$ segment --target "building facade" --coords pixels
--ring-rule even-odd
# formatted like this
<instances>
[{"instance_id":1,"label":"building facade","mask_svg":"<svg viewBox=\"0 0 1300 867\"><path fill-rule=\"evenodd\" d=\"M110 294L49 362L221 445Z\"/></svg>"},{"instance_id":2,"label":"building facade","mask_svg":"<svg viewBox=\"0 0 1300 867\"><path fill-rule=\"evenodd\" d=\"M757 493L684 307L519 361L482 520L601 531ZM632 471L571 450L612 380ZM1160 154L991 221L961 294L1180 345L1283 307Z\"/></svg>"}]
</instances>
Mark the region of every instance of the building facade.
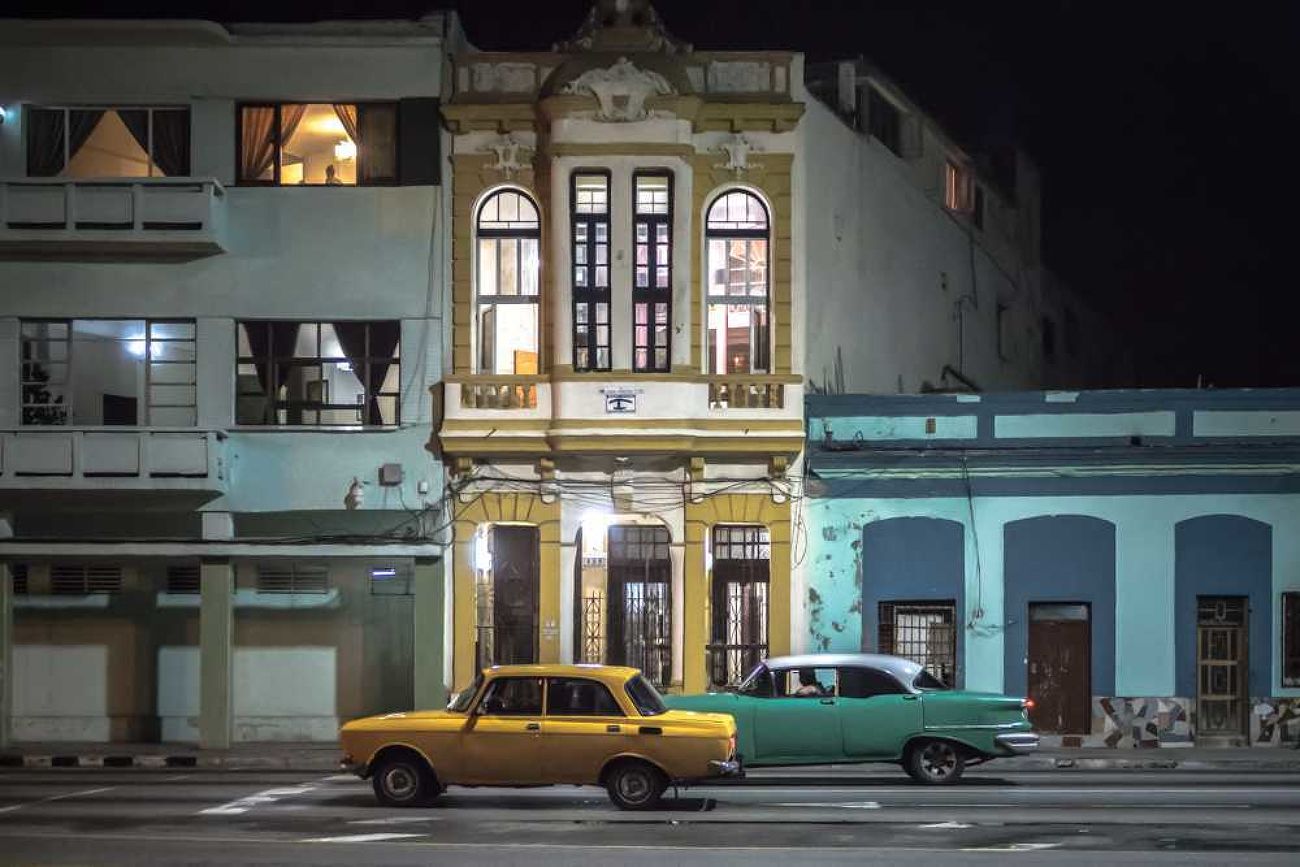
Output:
<instances>
[{"instance_id":1,"label":"building facade","mask_svg":"<svg viewBox=\"0 0 1300 867\"><path fill-rule=\"evenodd\" d=\"M1068 744L1093 746L1294 745L1300 733L1300 391L1221 391L1032 392L976 396L818 397L810 400L806 490L797 537L806 541L797 570L806 575L809 627L801 642L811 650L876 650L912 656L964 688L1031 695L1035 726Z\"/></svg>"},{"instance_id":2,"label":"building facade","mask_svg":"<svg viewBox=\"0 0 1300 867\"><path fill-rule=\"evenodd\" d=\"M736 680L759 655L784 652L804 629L806 591L792 572L793 505L799 498L805 391L966 389L1034 386L1057 374L1043 365L1036 180L1028 167L1017 199L986 194L978 167L881 77L846 66L831 93L809 78L799 53L699 51L668 34L649 3L597 2L576 36L549 53L466 51L454 55L444 114L452 134L452 361L443 392L437 446L447 464L454 539L453 680L462 684L481 663L532 660L630 663L642 667L662 688L693 690ZM862 96L863 111L841 111L840 93ZM1070 331L1080 351L1088 324L1079 319Z\"/></svg>"},{"instance_id":3,"label":"building facade","mask_svg":"<svg viewBox=\"0 0 1300 867\"><path fill-rule=\"evenodd\" d=\"M1 740L148 741L333 740L340 719L442 699L445 598L437 536L444 475L425 449L433 431L428 388L442 376L446 201L441 193L445 159L438 109L448 28L442 16L419 21L226 26L200 21L5 21L0 54L0 357L0 518Z\"/></svg>"}]
</instances>

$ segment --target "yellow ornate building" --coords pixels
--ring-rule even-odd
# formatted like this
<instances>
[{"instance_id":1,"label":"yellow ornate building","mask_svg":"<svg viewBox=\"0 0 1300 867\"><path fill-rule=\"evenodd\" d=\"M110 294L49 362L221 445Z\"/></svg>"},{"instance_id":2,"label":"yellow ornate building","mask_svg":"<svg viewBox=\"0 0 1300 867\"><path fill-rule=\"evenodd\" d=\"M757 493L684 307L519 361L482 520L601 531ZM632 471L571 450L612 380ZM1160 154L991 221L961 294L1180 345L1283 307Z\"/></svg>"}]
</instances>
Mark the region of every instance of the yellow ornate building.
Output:
<instances>
[{"instance_id":1,"label":"yellow ornate building","mask_svg":"<svg viewBox=\"0 0 1300 867\"><path fill-rule=\"evenodd\" d=\"M799 495L791 472L804 437L794 233L795 130L803 113L801 57L785 52L698 52L667 34L648 3L599 1L575 37L550 53L466 52L454 57L445 115L453 136L452 367L443 387L443 417L436 444L452 470L452 681L464 685L478 665L516 661L625 663L639 666L662 687L692 691L738 678L759 657L790 649L792 501Z\"/></svg>"}]
</instances>

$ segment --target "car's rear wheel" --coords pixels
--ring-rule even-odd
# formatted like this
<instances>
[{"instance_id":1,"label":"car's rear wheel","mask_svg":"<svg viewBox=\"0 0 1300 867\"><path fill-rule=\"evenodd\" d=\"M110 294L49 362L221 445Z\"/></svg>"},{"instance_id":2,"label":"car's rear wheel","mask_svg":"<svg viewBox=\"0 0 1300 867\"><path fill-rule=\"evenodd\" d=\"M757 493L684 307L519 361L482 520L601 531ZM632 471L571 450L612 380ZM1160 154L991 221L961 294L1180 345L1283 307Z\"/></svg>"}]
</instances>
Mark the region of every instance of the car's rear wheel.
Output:
<instances>
[{"instance_id":1,"label":"car's rear wheel","mask_svg":"<svg viewBox=\"0 0 1300 867\"><path fill-rule=\"evenodd\" d=\"M652 808L659 803L668 782L663 773L657 768L645 762L637 761L624 761L611 768L606 778L607 791L612 802L622 810L643 810Z\"/></svg>"},{"instance_id":2,"label":"car's rear wheel","mask_svg":"<svg viewBox=\"0 0 1300 867\"><path fill-rule=\"evenodd\" d=\"M425 761L415 753L400 752L383 757L378 763L372 774L372 783L375 794L382 805L394 807L411 807L425 805L438 795L440 790L437 780Z\"/></svg>"},{"instance_id":3,"label":"car's rear wheel","mask_svg":"<svg viewBox=\"0 0 1300 867\"><path fill-rule=\"evenodd\" d=\"M955 783L962 776L965 766L965 756L959 747L949 742L938 740L927 740L915 743L908 750L904 763L905 768L911 777L917 782L928 785L949 785Z\"/></svg>"}]
</instances>

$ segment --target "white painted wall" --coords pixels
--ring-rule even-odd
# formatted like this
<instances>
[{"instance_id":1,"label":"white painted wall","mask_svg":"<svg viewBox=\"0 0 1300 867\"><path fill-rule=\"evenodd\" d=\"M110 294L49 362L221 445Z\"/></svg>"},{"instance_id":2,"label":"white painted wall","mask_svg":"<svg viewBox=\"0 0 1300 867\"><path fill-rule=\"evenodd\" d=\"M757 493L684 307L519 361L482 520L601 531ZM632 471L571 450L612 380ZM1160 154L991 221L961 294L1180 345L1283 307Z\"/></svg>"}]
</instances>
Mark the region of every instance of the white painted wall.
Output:
<instances>
[{"instance_id":1,"label":"white painted wall","mask_svg":"<svg viewBox=\"0 0 1300 867\"><path fill-rule=\"evenodd\" d=\"M40 740L106 742L110 736L108 692L108 646L100 644L68 645L18 644L13 647L13 736L15 740Z\"/></svg>"}]
</instances>

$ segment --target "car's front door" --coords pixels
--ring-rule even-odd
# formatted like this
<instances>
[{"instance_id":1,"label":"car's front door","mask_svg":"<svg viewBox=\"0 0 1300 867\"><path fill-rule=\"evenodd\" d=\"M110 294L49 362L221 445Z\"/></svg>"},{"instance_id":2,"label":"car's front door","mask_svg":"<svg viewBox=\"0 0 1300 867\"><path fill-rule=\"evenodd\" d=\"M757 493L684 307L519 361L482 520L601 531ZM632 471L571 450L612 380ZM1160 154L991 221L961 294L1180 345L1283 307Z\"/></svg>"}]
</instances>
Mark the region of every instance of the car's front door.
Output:
<instances>
[{"instance_id":1,"label":"car's front door","mask_svg":"<svg viewBox=\"0 0 1300 867\"><path fill-rule=\"evenodd\" d=\"M835 691L835 671L829 668L773 670L774 692L771 698L753 698L754 740L754 761L760 763L786 759L798 762L832 761L842 756L842 743Z\"/></svg>"},{"instance_id":2,"label":"car's front door","mask_svg":"<svg viewBox=\"0 0 1300 867\"><path fill-rule=\"evenodd\" d=\"M845 755L857 759L898 759L908 738L923 729L922 705L918 695L908 690L888 672L865 666L841 667L838 671L839 687L838 708Z\"/></svg>"},{"instance_id":3,"label":"car's front door","mask_svg":"<svg viewBox=\"0 0 1300 867\"><path fill-rule=\"evenodd\" d=\"M492 681L467 721L461 735L461 778L458 782L487 784L536 783L545 781L541 752L543 679L532 677L502 677Z\"/></svg>"},{"instance_id":4,"label":"car's front door","mask_svg":"<svg viewBox=\"0 0 1300 867\"><path fill-rule=\"evenodd\" d=\"M638 736L639 727L631 724L606 686L601 682L585 678L565 677L547 678L547 704L543 727L541 756L548 781L559 783L590 784L597 780L600 769L608 758L630 747Z\"/></svg>"}]
</instances>

